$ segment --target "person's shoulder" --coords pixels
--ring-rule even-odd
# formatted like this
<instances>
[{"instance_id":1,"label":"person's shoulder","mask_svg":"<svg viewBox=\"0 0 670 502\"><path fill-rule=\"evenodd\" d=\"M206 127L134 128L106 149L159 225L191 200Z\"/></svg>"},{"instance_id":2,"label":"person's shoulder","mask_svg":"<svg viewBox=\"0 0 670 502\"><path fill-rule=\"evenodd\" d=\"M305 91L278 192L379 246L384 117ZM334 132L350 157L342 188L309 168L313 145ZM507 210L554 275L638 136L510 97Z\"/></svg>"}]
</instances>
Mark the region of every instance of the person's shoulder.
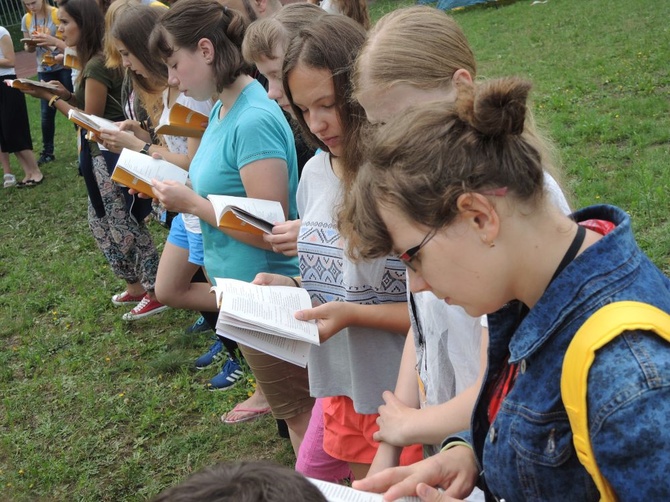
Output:
<instances>
[{"instance_id":1,"label":"person's shoulder","mask_svg":"<svg viewBox=\"0 0 670 502\"><path fill-rule=\"evenodd\" d=\"M10 36L11 39L11 36L9 32L5 27L1 26L0 27L0 38L4 37L5 36Z\"/></svg>"}]
</instances>

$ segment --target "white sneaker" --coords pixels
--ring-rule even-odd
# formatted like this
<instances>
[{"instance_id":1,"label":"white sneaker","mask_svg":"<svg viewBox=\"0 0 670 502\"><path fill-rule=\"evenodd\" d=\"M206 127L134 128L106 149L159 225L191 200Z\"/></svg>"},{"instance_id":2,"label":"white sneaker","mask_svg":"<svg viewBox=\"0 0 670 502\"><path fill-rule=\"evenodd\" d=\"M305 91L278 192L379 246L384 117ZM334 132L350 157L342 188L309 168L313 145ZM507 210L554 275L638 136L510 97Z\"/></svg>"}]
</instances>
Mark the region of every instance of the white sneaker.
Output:
<instances>
[{"instance_id":1,"label":"white sneaker","mask_svg":"<svg viewBox=\"0 0 670 502\"><path fill-rule=\"evenodd\" d=\"M15 175L8 173L9 174L4 174L3 181L4 179L3 187L5 188L9 188L14 186L17 184L16 180Z\"/></svg>"}]
</instances>

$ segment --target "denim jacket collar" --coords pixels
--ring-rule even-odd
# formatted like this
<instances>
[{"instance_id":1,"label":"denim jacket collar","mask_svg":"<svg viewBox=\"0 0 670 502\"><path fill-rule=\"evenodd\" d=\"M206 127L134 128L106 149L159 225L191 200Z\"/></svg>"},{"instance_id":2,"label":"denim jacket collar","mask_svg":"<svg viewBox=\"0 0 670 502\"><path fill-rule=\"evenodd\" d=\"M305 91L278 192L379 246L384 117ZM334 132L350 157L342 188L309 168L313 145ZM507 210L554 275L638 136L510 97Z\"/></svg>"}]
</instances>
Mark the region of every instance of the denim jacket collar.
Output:
<instances>
[{"instance_id":1,"label":"denim jacket collar","mask_svg":"<svg viewBox=\"0 0 670 502\"><path fill-rule=\"evenodd\" d=\"M578 222L594 219L606 220L615 224L616 228L590 247L567 266L549 286L536 305L521 322L517 327L515 322L506 321L504 326L498 325L502 332L512 337L509 342L510 362L514 363L527 358L541 348L543 344L555 334L565 328L564 324L569 320L581 319L584 313L605 304L612 293L612 288L603 293L603 282L614 284L635 271L639 265L642 255L630 231L630 218L624 211L612 206L593 206L574 213L573 218ZM613 264L612 271L603 277L602 268L593 266L596 262L607 262ZM571 295L557 294L562 290L573 291ZM490 322L495 324L497 314L493 314ZM520 307L509 304L506 309ZM506 339L493 342L505 343Z\"/></svg>"}]
</instances>

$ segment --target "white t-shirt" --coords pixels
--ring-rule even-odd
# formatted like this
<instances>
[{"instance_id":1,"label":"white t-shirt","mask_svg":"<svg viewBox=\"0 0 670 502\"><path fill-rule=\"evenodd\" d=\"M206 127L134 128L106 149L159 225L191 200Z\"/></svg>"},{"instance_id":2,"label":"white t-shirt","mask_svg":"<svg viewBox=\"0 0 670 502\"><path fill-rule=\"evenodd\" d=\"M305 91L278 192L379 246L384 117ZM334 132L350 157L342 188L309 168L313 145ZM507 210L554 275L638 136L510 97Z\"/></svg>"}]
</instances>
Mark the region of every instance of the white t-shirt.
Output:
<instances>
[{"instance_id":1,"label":"white t-shirt","mask_svg":"<svg viewBox=\"0 0 670 502\"><path fill-rule=\"evenodd\" d=\"M11 67L11 68L0 67L0 76L13 75L16 73L15 68ZM0 39L6 36L10 38L10 44L11 42L11 37L9 31L4 27L0 26ZM4 59L5 55L0 47L0 59Z\"/></svg>"},{"instance_id":2,"label":"white t-shirt","mask_svg":"<svg viewBox=\"0 0 670 502\"><path fill-rule=\"evenodd\" d=\"M205 101L198 101L185 95L181 92L175 101L176 102L190 109L209 116L214 104L212 99ZM164 140L170 152L181 154L188 154L187 138L181 136L163 135ZM200 219L196 216L186 213L182 213L183 222L187 231L199 234L201 233L200 223ZM168 99L169 89L166 89L163 94L163 110L158 125L162 125L168 123L170 110L168 106Z\"/></svg>"},{"instance_id":3,"label":"white t-shirt","mask_svg":"<svg viewBox=\"0 0 670 502\"><path fill-rule=\"evenodd\" d=\"M337 229L336 211L342 200L342 181L333 173L328 152L320 152L306 163L298 186L297 197L298 210L302 221L298 238L298 247L302 285L309 292L315 306L332 301L344 301L361 304L382 304L406 301L405 267L398 259L389 257L352 264L343 253L344 243ZM357 327L347 327L319 346L312 347L309 355L308 368L311 395L315 397L347 396L352 399L356 413L375 414L382 403L382 392L395 388L406 333L394 333L377 329Z\"/></svg>"}]
</instances>

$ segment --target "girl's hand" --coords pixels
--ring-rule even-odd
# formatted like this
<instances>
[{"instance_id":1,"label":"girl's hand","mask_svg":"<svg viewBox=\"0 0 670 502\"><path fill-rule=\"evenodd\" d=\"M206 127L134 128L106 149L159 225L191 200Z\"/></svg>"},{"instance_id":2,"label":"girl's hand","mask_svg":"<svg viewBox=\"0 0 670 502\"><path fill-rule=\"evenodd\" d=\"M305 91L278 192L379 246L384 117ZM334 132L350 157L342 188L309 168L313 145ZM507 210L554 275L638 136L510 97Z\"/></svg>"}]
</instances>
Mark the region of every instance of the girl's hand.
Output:
<instances>
[{"instance_id":1,"label":"girl's hand","mask_svg":"<svg viewBox=\"0 0 670 502\"><path fill-rule=\"evenodd\" d=\"M287 256L297 256L297 239L300 226L301 220L295 220L276 224L275 224L272 231L272 234L264 234L263 239L271 245L274 252L283 254Z\"/></svg>"},{"instance_id":2,"label":"girl's hand","mask_svg":"<svg viewBox=\"0 0 670 502\"><path fill-rule=\"evenodd\" d=\"M57 46L59 41L56 37L51 36L50 34L40 33L33 33L31 38L36 41L38 46L42 47L49 46Z\"/></svg>"},{"instance_id":3,"label":"girl's hand","mask_svg":"<svg viewBox=\"0 0 670 502\"><path fill-rule=\"evenodd\" d=\"M30 86L26 89L21 89L24 94L40 99L49 100L57 94L47 89L39 87Z\"/></svg>"},{"instance_id":4,"label":"girl's hand","mask_svg":"<svg viewBox=\"0 0 670 502\"><path fill-rule=\"evenodd\" d=\"M314 308L296 312L295 317L297 319L307 321L316 319L320 340L323 343L346 327L352 324L350 312L351 304L341 301L335 301L326 303Z\"/></svg>"},{"instance_id":5,"label":"girl's hand","mask_svg":"<svg viewBox=\"0 0 670 502\"><path fill-rule=\"evenodd\" d=\"M122 149L126 148L135 151L139 150L145 145L142 141L135 137L134 133L127 131L115 131L103 129L99 137L102 141L104 147L115 153L120 153Z\"/></svg>"},{"instance_id":6,"label":"girl's hand","mask_svg":"<svg viewBox=\"0 0 670 502\"><path fill-rule=\"evenodd\" d=\"M405 427L415 424L413 417L417 410L407 406L395 396L394 392L386 391L382 395L385 404L380 406L378 410L379 416L376 421L380 429L372 435L375 441L388 443L395 446L407 446L409 442L405 432Z\"/></svg>"},{"instance_id":7,"label":"girl's hand","mask_svg":"<svg viewBox=\"0 0 670 502\"><path fill-rule=\"evenodd\" d=\"M294 287L296 285L291 278L283 275L268 273L258 273L252 282L252 284L260 285L273 286L290 286Z\"/></svg>"},{"instance_id":8,"label":"girl's hand","mask_svg":"<svg viewBox=\"0 0 670 502\"><path fill-rule=\"evenodd\" d=\"M196 201L200 196L191 189L180 183L172 180L160 181L153 179L152 182L154 195L167 210L176 212L193 214Z\"/></svg>"},{"instance_id":9,"label":"girl's hand","mask_svg":"<svg viewBox=\"0 0 670 502\"><path fill-rule=\"evenodd\" d=\"M424 500L433 502L442 501L451 501L453 496L462 498L468 496L474 487L478 476L478 469L473 450L466 446L457 446L409 466L391 468L353 483L353 488L360 490L378 493L384 493L384 500L392 501L402 497L417 494ZM438 487L446 490L442 494L430 487Z\"/></svg>"}]
</instances>

